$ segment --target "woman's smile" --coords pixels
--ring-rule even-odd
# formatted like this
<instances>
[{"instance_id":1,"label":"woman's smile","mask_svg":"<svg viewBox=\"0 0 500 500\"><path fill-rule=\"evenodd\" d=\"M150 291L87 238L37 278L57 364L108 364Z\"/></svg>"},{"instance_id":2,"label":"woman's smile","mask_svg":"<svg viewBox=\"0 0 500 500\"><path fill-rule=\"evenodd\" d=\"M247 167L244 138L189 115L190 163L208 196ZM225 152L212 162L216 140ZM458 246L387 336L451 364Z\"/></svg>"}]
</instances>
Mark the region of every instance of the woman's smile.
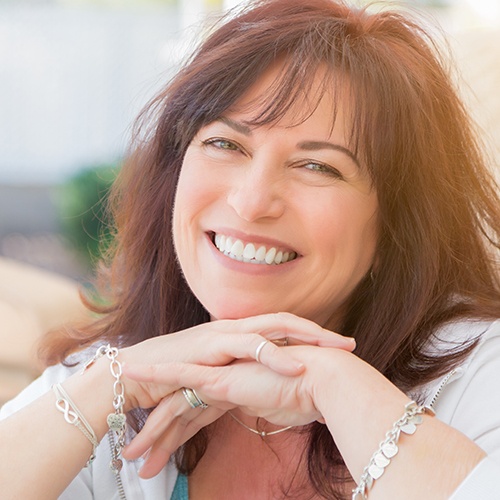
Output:
<instances>
[{"instance_id":1,"label":"woman's smile","mask_svg":"<svg viewBox=\"0 0 500 500\"><path fill-rule=\"evenodd\" d=\"M293 250L287 247L273 245L272 243L265 245L254 240L249 242L244 240L221 233L213 233L213 243L218 250L229 258L246 263L268 265L280 265L291 261L297 258L297 253Z\"/></svg>"},{"instance_id":2,"label":"woman's smile","mask_svg":"<svg viewBox=\"0 0 500 500\"><path fill-rule=\"evenodd\" d=\"M283 273L292 272L301 259L297 252L281 250L289 247L282 244L263 243L265 238L242 236L238 238L234 234L241 234L241 232L227 229L223 232L206 232L204 240L205 250L211 258L206 270L209 271L210 266L216 265L221 267L225 270L230 271L235 276L240 275L240 279L250 280L254 277L261 280L267 276L275 280L278 276L282 279ZM253 245L255 250L254 258L244 257L240 252L242 247L246 255L251 255ZM276 257L281 251L281 262L277 264ZM283 256L288 252L287 261L283 261ZM268 264L266 257L270 260L274 254L273 261ZM225 249L231 244L230 250ZM215 241L217 235L218 247ZM261 258L263 252L264 256L263 262ZM224 283L223 279L220 283Z\"/></svg>"}]
</instances>

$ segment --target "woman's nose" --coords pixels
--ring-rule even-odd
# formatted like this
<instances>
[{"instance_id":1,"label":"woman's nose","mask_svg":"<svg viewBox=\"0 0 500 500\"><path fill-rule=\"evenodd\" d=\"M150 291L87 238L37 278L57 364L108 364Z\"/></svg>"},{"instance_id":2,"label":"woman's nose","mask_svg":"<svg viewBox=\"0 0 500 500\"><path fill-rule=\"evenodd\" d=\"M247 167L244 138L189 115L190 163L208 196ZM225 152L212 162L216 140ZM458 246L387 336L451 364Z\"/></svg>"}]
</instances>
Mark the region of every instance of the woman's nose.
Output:
<instances>
[{"instance_id":1,"label":"woman's nose","mask_svg":"<svg viewBox=\"0 0 500 500\"><path fill-rule=\"evenodd\" d=\"M234 183L231 187L227 199L229 205L233 208L240 218L250 222L265 218L277 218L281 216L285 210L284 185L272 169L253 167L247 167L242 175L237 176Z\"/></svg>"}]
</instances>

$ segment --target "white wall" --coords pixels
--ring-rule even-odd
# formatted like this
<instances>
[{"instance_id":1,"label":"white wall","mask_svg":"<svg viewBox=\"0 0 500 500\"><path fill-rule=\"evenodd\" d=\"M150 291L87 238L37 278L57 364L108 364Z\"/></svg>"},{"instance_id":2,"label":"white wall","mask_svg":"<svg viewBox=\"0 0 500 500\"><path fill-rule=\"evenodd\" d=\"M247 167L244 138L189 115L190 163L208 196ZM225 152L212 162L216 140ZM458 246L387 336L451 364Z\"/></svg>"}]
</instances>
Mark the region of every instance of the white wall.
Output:
<instances>
[{"instance_id":1,"label":"white wall","mask_svg":"<svg viewBox=\"0 0 500 500\"><path fill-rule=\"evenodd\" d=\"M59 182L78 169L97 163L112 161L122 155L127 141L131 123L143 105L167 78L168 70L181 54L178 45L178 13L174 10L157 6L144 9L118 9L99 7L66 8L59 6L11 6L0 6L0 183L44 183Z\"/></svg>"}]
</instances>

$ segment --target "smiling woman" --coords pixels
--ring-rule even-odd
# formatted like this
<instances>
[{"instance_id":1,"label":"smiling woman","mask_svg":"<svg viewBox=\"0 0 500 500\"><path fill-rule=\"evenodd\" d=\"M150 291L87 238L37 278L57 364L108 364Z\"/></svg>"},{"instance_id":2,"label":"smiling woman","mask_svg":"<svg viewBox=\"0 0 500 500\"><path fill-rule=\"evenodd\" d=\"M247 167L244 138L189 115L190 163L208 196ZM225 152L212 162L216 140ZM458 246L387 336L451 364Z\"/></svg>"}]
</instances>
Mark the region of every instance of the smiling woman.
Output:
<instances>
[{"instance_id":1,"label":"smiling woman","mask_svg":"<svg viewBox=\"0 0 500 500\"><path fill-rule=\"evenodd\" d=\"M488 388L500 375L500 282L499 276L500 200L463 106L443 68L433 40L416 23L394 11L372 12L332 0L257 0L227 16L143 114L136 146L113 188L111 203L116 225L116 245L101 274L105 305L86 303L98 316L93 323L48 337L42 351L49 366L40 379L2 409L0 483L7 498L161 498L205 500L226 498L449 499L496 499L500 452L500 396ZM23 467L30 471L30 482L16 480Z\"/></svg>"}]
</instances>

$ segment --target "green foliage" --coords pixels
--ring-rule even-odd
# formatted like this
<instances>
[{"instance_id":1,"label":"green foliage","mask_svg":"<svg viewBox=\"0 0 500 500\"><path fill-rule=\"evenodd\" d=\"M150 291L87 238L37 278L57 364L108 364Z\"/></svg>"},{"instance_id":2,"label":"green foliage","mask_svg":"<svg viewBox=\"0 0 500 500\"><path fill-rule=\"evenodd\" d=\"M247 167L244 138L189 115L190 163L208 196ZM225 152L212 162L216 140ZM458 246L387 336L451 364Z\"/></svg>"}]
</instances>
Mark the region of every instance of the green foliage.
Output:
<instances>
[{"instance_id":1,"label":"green foliage","mask_svg":"<svg viewBox=\"0 0 500 500\"><path fill-rule=\"evenodd\" d=\"M61 187L59 199L60 217L63 234L73 246L88 266L92 265L106 250L112 240L111 220L107 208L107 201L110 188L119 170L119 165L102 165L83 170L73 177Z\"/></svg>"}]
</instances>

